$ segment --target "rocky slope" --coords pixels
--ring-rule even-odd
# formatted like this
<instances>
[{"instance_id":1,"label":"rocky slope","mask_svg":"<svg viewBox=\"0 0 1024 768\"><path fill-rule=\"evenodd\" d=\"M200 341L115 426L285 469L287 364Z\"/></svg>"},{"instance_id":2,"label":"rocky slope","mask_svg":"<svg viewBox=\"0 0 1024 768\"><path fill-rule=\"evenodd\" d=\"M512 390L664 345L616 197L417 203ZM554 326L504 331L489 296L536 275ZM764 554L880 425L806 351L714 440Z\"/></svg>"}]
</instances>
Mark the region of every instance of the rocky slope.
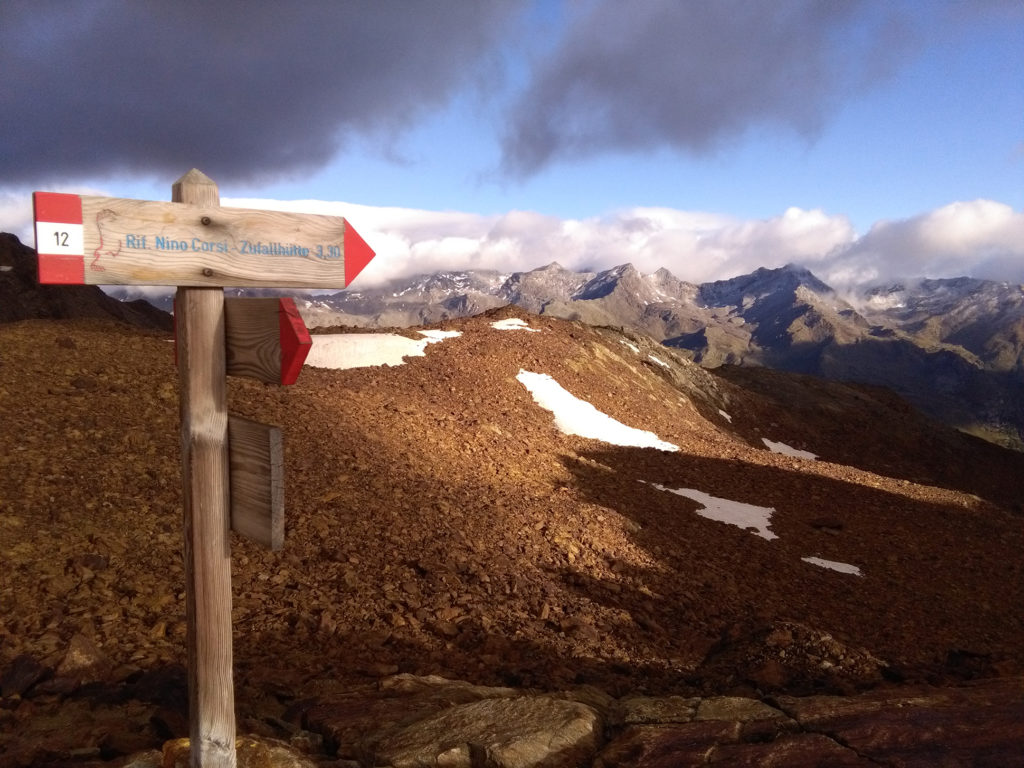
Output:
<instances>
[{"instance_id":1,"label":"rocky slope","mask_svg":"<svg viewBox=\"0 0 1024 768\"><path fill-rule=\"evenodd\" d=\"M1024 293L1021 286L967 278L935 280L922 280L909 285L897 284L868 290L860 300L861 311L869 321L889 326L938 346L944 345L965 350L987 368L994 371L1019 372L1024 366Z\"/></svg>"},{"instance_id":2,"label":"rocky slope","mask_svg":"<svg viewBox=\"0 0 1024 768\"><path fill-rule=\"evenodd\" d=\"M767 371L707 371L648 339L506 308L446 325L462 332L402 366L304 371L296 386L284 389L238 378L229 387L233 412L284 428L288 542L283 553L269 553L238 537L233 541L235 660L240 729L297 740L312 751L380 765L355 747L368 732L331 726L371 706L351 693L396 673L555 693L596 711L601 765L652 765L660 747L621 744L630 724L615 719L609 697L742 698L794 722L808 695L898 696L899 686L914 685L918 702L947 690L990 691L972 700L1002 725L997 740L1020 743L1009 723L1022 697L979 681L1024 675L1024 577L1019 486L1024 457L936 425L885 392ZM0 411L6 443L0 455L0 721L0 764L86 764L149 748L183 732L184 618L176 378L167 335L100 321L29 320L0 326ZM516 378L522 369L547 374L604 413L679 446L679 452L620 447L562 433ZM773 539L697 514L703 504L658 486L769 508ZM728 763L728 745L786 744L804 725L743 727L699 725ZM497 331L490 323L513 313L537 330ZM860 576L817 566L808 557L857 566ZM765 441L816 454L817 460L770 451Z\"/></svg>"}]
</instances>

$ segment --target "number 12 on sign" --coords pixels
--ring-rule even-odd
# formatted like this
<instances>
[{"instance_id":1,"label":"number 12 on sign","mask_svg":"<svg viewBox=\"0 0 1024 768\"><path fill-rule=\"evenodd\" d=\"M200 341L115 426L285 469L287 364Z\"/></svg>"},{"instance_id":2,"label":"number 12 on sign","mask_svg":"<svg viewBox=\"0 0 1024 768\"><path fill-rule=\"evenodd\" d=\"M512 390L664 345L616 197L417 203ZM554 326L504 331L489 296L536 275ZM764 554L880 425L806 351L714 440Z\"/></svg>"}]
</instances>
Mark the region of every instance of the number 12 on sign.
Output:
<instances>
[{"instance_id":1,"label":"number 12 on sign","mask_svg":"<svg viewBox=\"0 0 1024 768\"><path fill-rule=\"evenodd\" d=\"M36 236L38 247L42 249L47 253L74 255L82 255L84 250L83 225L57 222L36 222Z\"/></svg>"}]
</instances>

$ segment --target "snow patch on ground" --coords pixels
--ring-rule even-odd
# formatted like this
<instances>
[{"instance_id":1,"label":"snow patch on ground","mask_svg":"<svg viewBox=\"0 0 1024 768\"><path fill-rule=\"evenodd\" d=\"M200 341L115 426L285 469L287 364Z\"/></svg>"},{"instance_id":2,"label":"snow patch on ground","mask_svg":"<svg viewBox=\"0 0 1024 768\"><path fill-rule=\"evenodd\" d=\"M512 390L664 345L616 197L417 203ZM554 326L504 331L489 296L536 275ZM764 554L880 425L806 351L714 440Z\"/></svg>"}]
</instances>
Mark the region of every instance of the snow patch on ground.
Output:
<instances>
[{"instance_id":1,"label":"snow patch on ground","mask_svg":"<svg viewBox=\"0 0 1024 768\"><path fill-rule=\"evenodd\" d=\"M432 341L441 341L449 338L453 338L461 336L461 332L452 330L429 329L417 331L423 336Z\"/></svg>"},{"instance_id":2,"label":"snow patch on ground","mask_svg":"<svg viewBox=\"0 0 1024 768\"><path fill-rule=\"evenodd\" d=\"M667 368L671 367L667 363L652 355L647 355L650 360L663 367Z\"/></svg>"},{"instance_id":3,"label":"snow patch on ground","mask_svg":"<svg viewBox=\"0 0 1024 768\"><path fill-rule=\"evenodd\" d=\"M536 329L529 327L525 320L518 318L512 317L492 323L491 327L498 330L524 330L532 332L540 332L540 329Z\"/></svg>"},{"instance_id":4,"label":"snow patch on ground","mask_svg":"<svg viewBox=\"0 0 1024 768\"><path fill-rule=\"evenodd\" d=\"M684 488L674 489L655 483L650 483L654 488L689 498L702 506L696 510L697 514L705 518L737 526L745 530L754 529L755 534L767 540L777 539L778 535L770 530L770 520L775 508L753 505L712 496L702 491Z\"/></svg>"},{"instance_id":5,"label":"snow patch on ground","mask_svg":"<svg viewBox=\"0 0 1024 768\"><path fill-rule=\"evenodd\" d=\"M426 338L417 340L394 334L373 334L365 333L312 335L312 342L305 364L312 367L332 369L347 369L383 365L403 365L406 357L424 356L426 345L461 335L459 331L427 330L418 332Z\"/></svg>"},{"instance_id":6,"label":"snow patch on ground","mask_svg":"<svg viewBox=\"0 0 1024 768\"><path fill-rule=\"evenodd\" d=\"M640 351L638 347L630 342L619 339L620 343L628 347L635 353L639 354Z\"/></svg>"},{"instance_id":7,"label":"snow patch on ground","mask_svg":"<svg viewBox=\"0 0 1024 768\"><path fill-rule=\"evenodd\" d=\"M771 452L777 453L792 457L812 460L816 459L817 455L812 453L794 448L784 443L771 441L766 438L762 438L762 441Z\"/></svg>"},{"instance_id":8,"label":"snow patch on ground","mask_svg":"<svg viewBox=\"0 0 1024 768\"><path fill-rule=\"evenodd\" d=\"M691 499L702 506L695 511L702 517L736 526L752 532L768 541L779 538L770 528L770 521L775 509L715 497L701 491L683 488L675 489L656 483L648 483L654 488ZM861 577L862 573L858 566L813 556L800 559L810 564L842 573Z\"/></svg>"},{"instance_id":9,"label":"snow patch on ground","mask_svg":"<svg viewBox=\"0 0 1024 768\"><path fill-rule=\"evenodd\" d=\"M521 369L517 378L530 392L537 404L554 414L556 426L564 433L599 440L616 445L632 447L650 447L666 451L678 451L678 447L659 438L654 433L627 426L596 409L592 404L577 398L562 387L549 375L530 372Z\"/></svg>"},{"instance_id":10,"label":"snow patch on ground","mask_svg":"<svg viewBox=\"0 0 1024 768\"><path fill-rule=\"evenodd\" d=\"M727 422L732 423L732 418L730 414L720 408L718 412Z\"/></svg>"},{"instance_id":11,"label":"snow patch on ground","mask_svg":"<svg viewBox=\"0 0 1024 768\"><path fill-rule=\"evenodd\" d=\"M840 562L832 561L816 557L804 557L800 560L824 568L861 577L860 567Z\"/></svg>"}]
</instances>

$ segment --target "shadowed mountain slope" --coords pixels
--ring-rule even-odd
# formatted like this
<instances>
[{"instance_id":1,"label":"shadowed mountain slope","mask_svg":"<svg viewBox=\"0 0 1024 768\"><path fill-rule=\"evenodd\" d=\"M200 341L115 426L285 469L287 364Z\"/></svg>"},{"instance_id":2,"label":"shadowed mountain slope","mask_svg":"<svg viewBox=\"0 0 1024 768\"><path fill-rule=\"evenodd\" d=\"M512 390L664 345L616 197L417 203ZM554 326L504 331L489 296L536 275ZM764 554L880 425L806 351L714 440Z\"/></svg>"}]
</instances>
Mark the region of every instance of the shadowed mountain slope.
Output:
<instances>
[{"instance_id":1,"label":"shadowed mountain slope","mask_svg":"<svg viewBox=\"0 0 1024 768\"><path fill-rule=\"evenodd\" d=\"M620 664L631 678L722 687L728 681L702 677L699 668L725 631L761 616L807 623L869 650L883 665L915 675L941 674L948 653L965 649L1003 663L1020 660L1019 599L1019 484L1024 458L935 425L884 393L767 372L709 373L649 341L552 319L529 319L541 332L494 330L492 314L458 322L462 336L435 345L403 366L331 371L307 369L295 387L278 390L240 379L230 382L235 411L285 428L288 490L288 551L277 557L239 541L238 626L245 655L271 653L303 662L306 646L350 671L378 656L420 671L446 671L490 681L612 677ZM101 326L33 321L3 326L3 415L17 443L4 453L2 490L15 536L5 565L21 627L5 647L39 651L49 620L71 633L77 622L34 612L59 582L39 572L80 550L101 549L121 583L153 595L176 589L178 482L174 365L165 341ZM618 447L562 434L516 378L521 369L550 375L571 393L629 426L651 431L680 448L678 453ZM146 622L179 620L143 602L97 630L113 654L176 657L176 635L152 639ZM767 542L736 527L697 516L695 502L655 490L651 482L776 509L771 523L781 540ZM863 579L838 574L800 561L808 555L859 565ZM815 462L768 451L763 438L819 455ZM84 586L81 604L109 599ZM940 575L958 562L956 580Z\"/></svg>"}]
</instances>

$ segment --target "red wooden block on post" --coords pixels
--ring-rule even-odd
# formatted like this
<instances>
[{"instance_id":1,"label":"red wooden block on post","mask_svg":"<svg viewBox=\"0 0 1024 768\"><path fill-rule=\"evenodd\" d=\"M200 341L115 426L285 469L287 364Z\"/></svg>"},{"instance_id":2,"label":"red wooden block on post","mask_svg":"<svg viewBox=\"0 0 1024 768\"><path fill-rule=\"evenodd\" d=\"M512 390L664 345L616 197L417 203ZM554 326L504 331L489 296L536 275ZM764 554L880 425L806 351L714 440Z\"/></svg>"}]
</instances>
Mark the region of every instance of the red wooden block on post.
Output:
<instances>
[{"instance_id":1,"label":"red wooden block on post","mask_svg":"<svg viewBox=\"0 0 1024 768\"><path fill-rule=\"evenodd\" d=\"M277 298L226 298L224 303L226 360L227 374L248 377L272 384L291 385L296 382L311 346L311 337L291 297ZM175 342L178 327L175 322Z\"/></svg>"},{"instance_id":2,"label":"red wooden block on post","mask_svg":"<svg viewBox=\"0 0 1024 768\"><path fill-rule=\"evenodd\" d=\"M293 299L289 298L282 298L279 303L279 335L281 350L280 381L281 385L290 385L295 383L311 347L311 337L308 330L297 309Z\"/></svg>"}]
</instances>

